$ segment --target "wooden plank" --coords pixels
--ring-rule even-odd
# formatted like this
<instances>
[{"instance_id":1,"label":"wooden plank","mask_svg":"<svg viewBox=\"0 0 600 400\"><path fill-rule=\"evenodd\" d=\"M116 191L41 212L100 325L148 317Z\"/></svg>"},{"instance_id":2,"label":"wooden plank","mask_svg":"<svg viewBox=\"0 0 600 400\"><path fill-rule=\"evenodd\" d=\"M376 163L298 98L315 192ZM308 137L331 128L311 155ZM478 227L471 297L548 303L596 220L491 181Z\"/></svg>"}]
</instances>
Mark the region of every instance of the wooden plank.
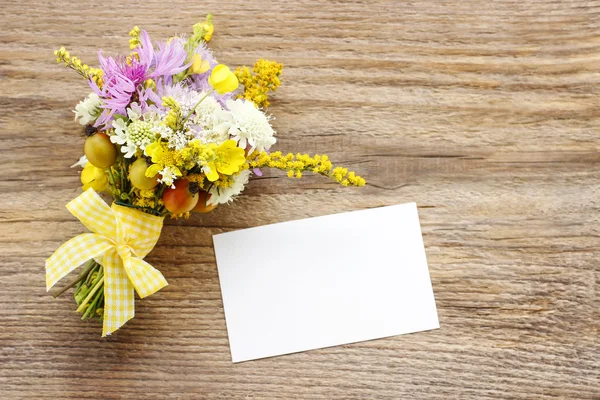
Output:
<instances>
[{"instance_id":1,"label":"wooden plank","mask_svg":"<svg viewBox=\"0 0 600 400\"><path fill-rule=\"evenodd\" d=\"M543 398L600 399L599 295L600 96L600 1L533 0L488 2L475 0L334 2L187 1L128 3L108 0L102 3L57 1L33 4L4 0L0 9L0 152L3 170L0 182L0 398L67 398L354 399ZM43 263L59 244L83 230L63 206L80 192L77 172L68 167L82 154L82 138L69 110L89 91L79 77L53 63L52 51L62 45L92 64L98 47L107 53L127 52L127 31L137 23L157 39L184 32L207 12L214 12L216 28L212 48L220 60L236 67L262 57L284 62L283 85L271 105L281 151L326 152L336 162L350 166L369 181L368 188L343 189L316 177L290 180L273 171L254 181L238 202L186 221L169 221L155 250L147 257L169 280L170 286L137 304L136 318L110 338L101 340L99 324L80 322L68 295L55 300L45 293ZM441 325L439 330L232 365L210 235L239 228L410 201L417 201ZM360 244L349 244L347 251L360 251Z\"/></svg>"}]
</instances>

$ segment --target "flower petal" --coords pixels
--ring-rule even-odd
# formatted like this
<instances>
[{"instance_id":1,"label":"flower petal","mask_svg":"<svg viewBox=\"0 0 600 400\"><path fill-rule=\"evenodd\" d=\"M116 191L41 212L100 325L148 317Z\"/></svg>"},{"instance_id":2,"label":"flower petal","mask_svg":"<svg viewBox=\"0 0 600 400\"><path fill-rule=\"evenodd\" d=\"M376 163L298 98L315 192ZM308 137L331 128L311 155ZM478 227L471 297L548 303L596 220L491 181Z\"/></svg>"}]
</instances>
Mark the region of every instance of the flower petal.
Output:
<instances>
[{"instance_id":1,"label":"flower petal","mask_svg":"<svg viewBox=\"0 0 600 400\"><path fill-rule=\"evenodd\" d=\"M210 162L208 165L203 168L204 173L205 173L208 180L212 182L213 182L219 179L219 176L214 162Z\"/></svg>"},{"instance_id":2,"label":"flower petal","mask_svg":"<svg viewBox=\"0 0 600 400\"><path fill-rule=\"evenodd\" d=\"M156 176L161 170L161 168L159 164L153 164L147 168L145 172L145 176L151 178Z\"/></svg>"}]
</instances>

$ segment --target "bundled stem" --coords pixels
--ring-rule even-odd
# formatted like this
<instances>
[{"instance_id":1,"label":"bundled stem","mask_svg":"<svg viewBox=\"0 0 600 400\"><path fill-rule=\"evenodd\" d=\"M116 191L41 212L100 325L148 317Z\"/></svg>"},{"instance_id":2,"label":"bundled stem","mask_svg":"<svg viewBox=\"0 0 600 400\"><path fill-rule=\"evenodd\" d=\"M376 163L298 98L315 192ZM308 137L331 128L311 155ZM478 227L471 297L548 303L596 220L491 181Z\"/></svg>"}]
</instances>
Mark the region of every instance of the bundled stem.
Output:
<instances>
[{"instance_id":1,"label":"bundled stem","mask_svg":"<svg viewBox=\"0 0 600 400\"><path fill-rule=\"evenodd\" d=\"M97 317L101 319L103 318L104 303L104 273L103 266L94 260L88 262L91 266L84 278L80 280L77 284L74 295L75 300L78 306L77 312L83 313L82 319Z\"/></svg>"}]
</instances>

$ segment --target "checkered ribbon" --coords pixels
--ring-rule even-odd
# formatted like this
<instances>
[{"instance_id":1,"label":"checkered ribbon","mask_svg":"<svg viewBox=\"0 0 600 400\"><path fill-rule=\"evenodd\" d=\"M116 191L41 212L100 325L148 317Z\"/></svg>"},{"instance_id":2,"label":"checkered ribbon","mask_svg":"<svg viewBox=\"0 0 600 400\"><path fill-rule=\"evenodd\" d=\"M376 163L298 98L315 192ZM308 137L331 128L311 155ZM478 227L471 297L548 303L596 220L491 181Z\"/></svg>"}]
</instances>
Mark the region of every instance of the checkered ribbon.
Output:
<instances>
[{"instance_id":1,"label":"checkered ribbon","mask_svg":"<svg viewBox=\"0 0 600 400\"><path fill-rule=\"evenodd\" d=\"M90 188L67 205L67 209L89 229L93 232L79 235L64 243L46 262L46 282L48 290L57 282L81 264L93 258L99 261L104 266L104 293L105 305L102 337L108 335L120 328L125 322L134 317L134 289L141 298L151 295L168 284L162 274L143 259L154 247L160 235L163 223L163 217L153 216L133 208L116 205L108 206L94 190Z\"/></svg>"}]
</instances>

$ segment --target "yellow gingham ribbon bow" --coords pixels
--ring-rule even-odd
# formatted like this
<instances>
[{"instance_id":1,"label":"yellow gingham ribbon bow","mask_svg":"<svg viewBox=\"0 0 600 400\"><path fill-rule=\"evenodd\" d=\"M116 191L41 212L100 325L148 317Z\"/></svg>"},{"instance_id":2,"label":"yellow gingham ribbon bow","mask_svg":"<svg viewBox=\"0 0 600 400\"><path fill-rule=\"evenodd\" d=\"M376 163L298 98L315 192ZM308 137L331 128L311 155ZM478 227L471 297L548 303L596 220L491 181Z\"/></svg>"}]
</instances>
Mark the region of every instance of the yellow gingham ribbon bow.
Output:
<instances>
[{"instance_id":1,"label":"yellow gingham ribbon bow","mask_svg":"<svg viewBox=\"0 0 600 400\"><path fill-rule=\"evenodd\" d=\"M143 259L154 247L160 235L163 223L163 217L154 216L135 209L114 204L110 208L91 187L68 204L67 209L89 229L93 232L79 235L64 243L46 262L46 278L47 290L78 266L93 258L97 259L104 267L104 294L105 304L102 337L106 336L117 330L130 319L134 317L134 287L141 299L150 295L169 284L162 274Z\"/></svg>"}]
</instances>

